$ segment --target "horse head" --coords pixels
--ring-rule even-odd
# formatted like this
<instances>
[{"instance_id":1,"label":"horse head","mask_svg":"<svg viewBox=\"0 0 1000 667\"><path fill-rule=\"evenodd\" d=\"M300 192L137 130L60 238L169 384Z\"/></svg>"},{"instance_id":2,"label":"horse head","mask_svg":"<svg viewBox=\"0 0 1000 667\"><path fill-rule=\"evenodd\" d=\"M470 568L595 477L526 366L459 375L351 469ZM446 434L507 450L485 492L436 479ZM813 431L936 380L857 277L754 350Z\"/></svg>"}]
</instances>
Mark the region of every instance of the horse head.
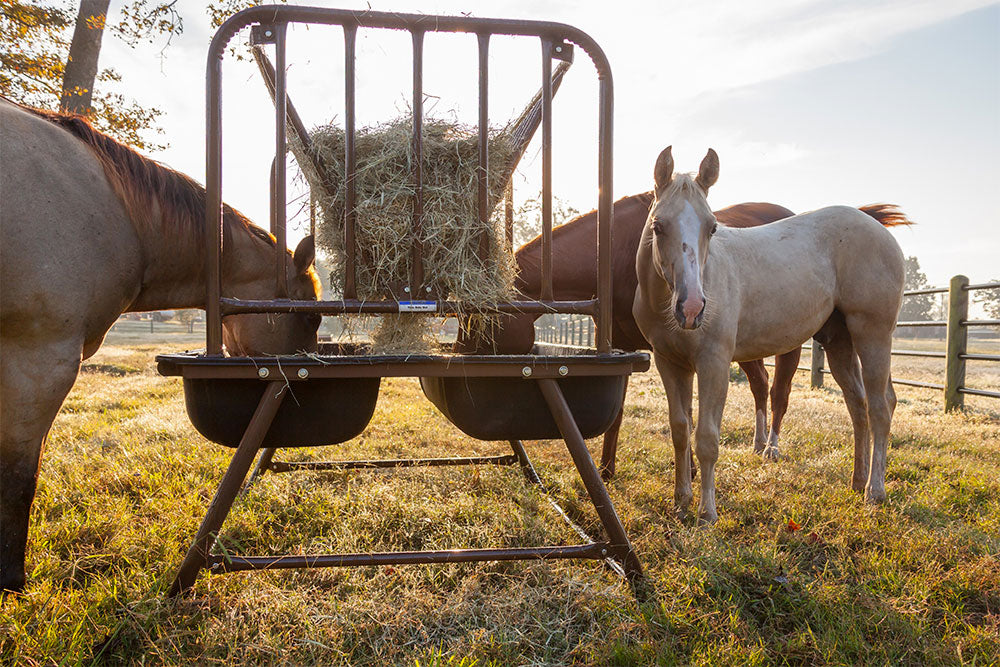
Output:
<instances>
[{"instance_id":1,"label":"horse head","mask_svg":"<svg viewBox=\"0 0 1000 667\"><path fill-rule=\"evenodd\" d=\"M659 155L654 168L655 199L648 215L645 236L651 244L654 269L672 290L672 310L680 326L685 329L695 329L700 325L704 315L706 302L703 286L704 267L708 256L709 242L719 226L706 198L709 188L718 180L719 160L714 150L709 149L695 178L687 174L675 174L671 147L667 147Z\"/></svg>"},{"instance_id":2,"label":"horse head","mask_svg":"<svg viewBox=\"0 0 1000 667\"><path fill-rule=\"evenodd\" d=\"M317 332L322 316L311 314L267 314L231 315L223 317L223 342L228 352L235 356L253 356L290 354L300 352L315 352L317 348ZM321 293L320 283L314 268L315 248L313 236L308 236L300 242L293 253L287 253L286 270L288 278L288 298L300 300L316 300ZM260 271L259 277L243 285L242 289L248 296L242 298L274 298L274 277L272 271ZM263 265L270 268L270 262Z\"/></svg>"}]
</instances>

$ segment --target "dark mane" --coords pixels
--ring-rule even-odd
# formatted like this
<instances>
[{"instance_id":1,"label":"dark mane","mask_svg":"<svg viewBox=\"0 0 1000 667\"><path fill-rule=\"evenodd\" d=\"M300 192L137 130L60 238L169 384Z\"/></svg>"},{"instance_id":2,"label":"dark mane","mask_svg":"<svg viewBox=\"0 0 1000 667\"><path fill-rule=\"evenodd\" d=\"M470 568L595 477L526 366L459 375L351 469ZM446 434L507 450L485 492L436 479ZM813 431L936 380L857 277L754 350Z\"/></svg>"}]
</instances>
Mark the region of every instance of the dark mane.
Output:
<instances>
[{"instance_id":1,"label":"dark mane","mask_svg":"<svg viewBox=\"0 0 1000 667\"><path fill-rule=\"evenodd\" d=\"M112 187L123 203L127 213L139 233L168 233L179 241L187 237L201 248L206 200L206 189L192 178L143 156L131 148L95 129L85 117L76 114L51 111L18 105L23 109L62 128L87 145L99 160ZM273 246L275 242L273 237L230 206L223 205L223 217L226 230L230 232L242 229ZM152 213L158 210L165 229L159 230L153 229L154 219ZM177 225L186 233L178 234Z\"/></svg>"}]
</instances>

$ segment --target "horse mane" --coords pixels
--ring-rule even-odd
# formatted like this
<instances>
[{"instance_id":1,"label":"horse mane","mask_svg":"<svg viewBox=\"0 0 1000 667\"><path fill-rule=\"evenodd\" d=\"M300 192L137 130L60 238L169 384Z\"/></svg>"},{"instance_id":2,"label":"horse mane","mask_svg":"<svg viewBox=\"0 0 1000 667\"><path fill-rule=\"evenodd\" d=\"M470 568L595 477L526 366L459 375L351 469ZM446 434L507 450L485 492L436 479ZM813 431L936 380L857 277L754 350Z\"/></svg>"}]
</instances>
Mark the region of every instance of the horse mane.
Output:
<instances>
[{"instance_id":1,"label":"horse mane","mask_svg":"<svg viewBox=\"0 0 1000 667\"><path fill-rule=\"evenodd\" d=\"M196 245L191 251L201 251L206 201L206 189L190 177L143 156L130 147L95 129L85 117L77 114L33 108L12 102L26 111L46 120L65 130L85 144L98 159L113 189L122 202L138 233L156 233L152 212L158 209L163 223L186 226L188 234L172 234L178 241L188 237ZM228 205L223 204L223 218L226 231L243 230L274 247L275 239L269 232L255 225L243 215Z\"/></svg>"},{"instance_id":2,"label":"horse mane","mask_svg":"<svg viewBox=\"0 0 1000 667\"><path fill-rule=\"evenodd\" d=\"M881 203L879 204L872 204L859 207L859 210L867 214L886 227L902 225L913 225L915 223L907 218L897 205Z\"/></svg>"}]
</instances>

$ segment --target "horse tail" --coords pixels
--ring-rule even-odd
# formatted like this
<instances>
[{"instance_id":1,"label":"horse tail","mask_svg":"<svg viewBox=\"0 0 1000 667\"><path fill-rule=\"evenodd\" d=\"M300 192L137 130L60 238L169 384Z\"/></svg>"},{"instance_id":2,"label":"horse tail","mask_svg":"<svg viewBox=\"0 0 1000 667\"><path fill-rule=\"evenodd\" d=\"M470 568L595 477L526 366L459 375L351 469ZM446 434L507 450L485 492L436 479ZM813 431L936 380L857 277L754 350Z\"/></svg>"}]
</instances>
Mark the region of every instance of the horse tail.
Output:
<instances>
[{"instance_id":1,"label":"horse tail","mask_svg":"<svg viewBox=\"0 0 1000 667\"><path fill-rule=\"evenodd\" d=\"M911 225L915 224L901 211L897 205L881 203L883 204L872 204L859 207L859 210L873 218L884 226L889 227L903 225Z\"/></svg>"}]
</instances>

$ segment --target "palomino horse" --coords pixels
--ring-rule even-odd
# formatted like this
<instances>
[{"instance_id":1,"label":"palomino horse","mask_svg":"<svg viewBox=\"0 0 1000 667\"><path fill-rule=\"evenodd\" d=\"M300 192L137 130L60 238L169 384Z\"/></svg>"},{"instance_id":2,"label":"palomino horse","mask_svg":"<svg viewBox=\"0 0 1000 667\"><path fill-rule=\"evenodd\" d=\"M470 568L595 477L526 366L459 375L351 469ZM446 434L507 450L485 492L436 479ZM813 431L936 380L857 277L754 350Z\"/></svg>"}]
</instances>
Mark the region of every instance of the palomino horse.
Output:
<instances>
[{"instance_id":1,"label":"palomino horse","mask_svg":"<svg viewBox=\"0 0 1000 667\"><path fill-rule=\"evenodd\" d=\"M24 563L30 505L34 496L43 441L80 368L81 362L96 352L109 328L123 312L205 306L204 232L205 190L191 179L143 157L95 130L81 117L29 109L0 98L0 236L3 248L0 269L0 347L2 353L0 427L0 586L4 592L20 590L24 584ZM274 239L231 208L224 207L223 291L243 299L274 298ZM281 353L315 349L318 317L246 315L227 318L224 335L228 349L246 354ZM309 237L287 259L290 297L316 299L319 290L313 264L314 247Z\"/></svg>"},{"instance_id":2,"label":"palomino horse","mask_svg":"<svg viewBox=\"0 0 1000 667\"><path fill-rule=\"evenodd\" d=\"M632 305L637 284L635 257L650 206L654 199L652 192L626 197L614 203L613 292L612 346L627 351L652 349L639 330L632 315ZM553 268L553 291L556 299L579 300L592 298L597 291L596 280L597 249L596 245L597 211L592 211L554 228L552 236ZM776 358L774 382L770 392L772 416L769 435L767 422L768 374L762 360L744 361L740 364L748 379L755 402L756 414L754 436L755 451L771 458L777 458L779 433L788 404L791 383L799 361L800 350L796 348ZM471 335L466 328L461 329L455 351L463 353L486 353L523 354L530 350L534 342L534 323L537 315L504 316L488 341ZM714 212L719 223L731 227L754 227L792 216L792 211L771 203L742 203ZM515 255L517 270L516 288L522 295L538 298L541 292L541 238L537 237L519 249ZM606 480L613 476L619 431L622 417L621 412L604 437L601 471Z\"/></svg>"},{"instance_id":3,"label":"palomino horse","mask_svg":"<svg viewBox=\"0 0 1000 667\"><path fill-rule=\"evenodd\" d=\"M885 500L886 449L895 398L890 379L890 347L903 292L904 268L901 248L885 227L910 222L893 207L882 205L859 209L843 206L828 207L758 228L732 230L718 225L705 196L718 177L719 164L717 154L710 149L696 177L674 173L670 147L659 155L654 170L655 200L651 206L636 258L638 284L633 307L635 321L651 345L668 400L670 428L675 452L675 504L683 516L692 501L689 439L693 375L698 375L699 410L694 449L702 470L699 518L712 523L717 517L714 478L722 414L728 386L730 362L784 353L816 335L826 350L832 372L842 391L853 423L855 442L853 489L864 492L869 503Z\"/></svg>"}]
</instances>

